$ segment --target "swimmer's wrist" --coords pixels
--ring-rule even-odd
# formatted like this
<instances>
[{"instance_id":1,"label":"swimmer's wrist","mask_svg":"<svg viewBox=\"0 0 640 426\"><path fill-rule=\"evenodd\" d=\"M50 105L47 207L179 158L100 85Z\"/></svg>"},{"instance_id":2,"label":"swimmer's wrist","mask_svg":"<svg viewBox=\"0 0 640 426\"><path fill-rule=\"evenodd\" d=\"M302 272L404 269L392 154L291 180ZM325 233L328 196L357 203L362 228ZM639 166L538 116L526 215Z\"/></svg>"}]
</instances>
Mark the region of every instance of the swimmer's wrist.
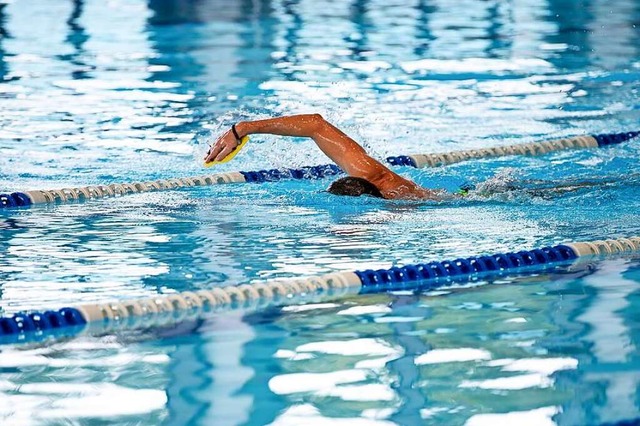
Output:
<instances>
[{"instance_id":1,"label":"swimmer's wrist","mask_svg":"<svg viewBox=\"0 0 640 426\"><path fill-rule=\"evenodd\" d=\"M235 130L234 137L235 135L238 141L242 140L245 136L247 136L252 133L248 127L249 123L242 121L241 121L234 124L233 127Z\"/></svg>"},{"instance_id":2,"label":"swimmer's wrist","mask_svg":"<svg viewBox=\"0 0 640 426\"><path fill-rule=\"evenodd\" d=\"M242 138L239 134L236 127L236 124L234 124L231 126L231 130L235 138L237 143L241 143L240 142Z\"/></svg>"}]
</instances>

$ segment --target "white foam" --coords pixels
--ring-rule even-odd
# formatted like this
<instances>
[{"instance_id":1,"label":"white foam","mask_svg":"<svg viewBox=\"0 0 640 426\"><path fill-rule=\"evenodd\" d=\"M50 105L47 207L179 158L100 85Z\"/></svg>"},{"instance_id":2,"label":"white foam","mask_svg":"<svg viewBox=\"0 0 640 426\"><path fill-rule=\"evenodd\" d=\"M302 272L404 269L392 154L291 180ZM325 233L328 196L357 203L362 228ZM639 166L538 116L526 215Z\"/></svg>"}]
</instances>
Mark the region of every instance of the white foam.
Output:
<instances>
[{"instance_id":1,"label":"white foam","mask_svg":"<svg viewBox=\"0 0 640 426\"><path fill-rule=\"evenodd\" d=\"M395 397L395 393L388 385L372 383L372 384L357 385L339 386L327 389L323 389L316 392L316 395L323 396L337 397L345 401L392 401Z\"/></svg>"},{"instance_id":2,"label":"white foam","mask_svg":"<svg viewBox=\"0 0 640 426\"><path fill-rule=\"evenodd\" d=\"M296 352L318 352L328 354L333 354L347 356L367 355L372 356L380 356L396 354L398 351L384 342L376 339L366 338L358 339L342 341L327 341L315 342L302 345L296 348Z\"/></svg>"},{"instance_id":3,"label":"white foam","mask_svg":"<svg viewBox=\"0 0 640 426\"><path fill-rule=\"evenodd\" d=\"M301 425L310 426L395 426L396 424L392 422L367 418L356 418L342 417L342 418L322 416L317 408L309 404L304 404L291 407L283 412L271 425L274 426L297 426Z\"/></svg>"},{"instance_id":4,"label":"white foam","mask_svg":"<svg viewBox=\"0 0 640 426\"><path fill-rule=\"evenodd\" d=\"M468 419L464 426L511 426L515 425L520 426L555 426L556 424L551 418L560 412L560 407L549 406L527 411L522 411L494 414L481 414L475 415Z\"/></svg>"},{"instance_id":5,"label":"white foam","mask_svg":"<svg viewBox=\"0 0 640 426\"><path fill-rule=\"evenodd\" d=\"M328 309L340 306L334 303L324 303L322 304L311 304L295 306L287 306L282 308L282 311L287 312L302 312L311 310L322 309Z\"/></svg>"},{"instance_id":6,"label":"white foam","mask_svg":"<svg viewBox=\"0 0 640 426\"><path fill-rule=\"evenodd\" d=\"M376 314L381 313L379 314L387 313L391 312L391 308L385 305L367 305L363 306L355 306L338 312L337 315L357 315Z\"/></svg>"},{"instance_id":7,"label":"white foam","mask_svg":"<svg viewBox=\"0 0 640 426\"><path fill-rule=\"evenodd\" d=\"M452 362L462 362L486 360L491 359L491 354L486 350L470 348L455 348L453 349L435 349L417 357L414 361L416 365L434 364Z\"/></svg>"},{"instance_id":8,"label":"white foam","mask_svg":"<svg viewBox=\"0 0 640 426\"><path fill-rule=\"evenodd\" d=\"M388 362L396 359L403 355L400 351L396 353L382 358L369 359L360 361L356 363L355 368L369 369L374 370L378 370L384 368Z\"/></svg>"},{"instance_id":9,"label":"white foam","mask_svg":"<svg viewBox=\"0 0 640 426\"><path fill-rule=\"evenodd\" d=\"M291 350L286 350L280 349L274 353L273 357L280 359L286 359L291 361L295 361L311 359L315 358L314 354L306 353L301 353L301 354Z\"/></svg>"},{"instance_id":10,"label":"white foam","mask_svg":"<svg viewBox=\"0 0 640 426\"><path fill-rule=\"evenodd\" d=\"M553 385L554 381L548 377L540 374L527 374L525 375L521 375L509 377L476 381L464 381L457 387L464 388L475 388L491 390L518 390L537 387L540 388L546 388Z\"/></svg>"},{"instance_id":11,"label":"white foam","mask_svg":"<svg viewBox=\"0 0 640 426\"><path fill-rule=\"evenodd\" d=\"M131 365L132 363L141 362L151 364L166 364L171 360L166 354L144 355L138 355L129 353L125 353L101 357L73 359L74 358L57 358L38 355L15 352L0 353L0 368L13 368L29 366L48 366L54 368L77 367L100 367L109 366L114 367Z\"/></svg>"},{"instance_id":12,"label":"white foam","mask_svg":"<svg viewBox=\"0 0 640 426\"><path fill-rule=\"evenodd\" d=\"M164 391L153 389L134 389L109 383L96 384L66 383L31 383L20 386L20 392L27 394L43 394L50 400L52 394L60 395L52 403L50 408L38 412L37 417L42 418L114 417L128 415L143 414L164 408L167 402L167 397Z\"/></svg>"},{"instance_id":13,"label":"white foam","mask_svg":"<svg viewBox=\"0 0 640 426\"><path fill-rule=\"evenodd\" d=\"M273 377L268 384L271 391L279 395L304 392L315 392L324 390L328 390L340 384L351 383L362 381L367 378L367 373L365 370L353 369L351 370L342 370L324 373L296 373L280 375Z\"/></svg>"},{"instance_id":14,"label":"white foam","mask_svg":"<svg viewBox=\"0 0 640 426\"><path fill-rule=\"evenodd\" d=\"M506 364L503 368L504 371L520 371L536 373L546 375L550 375L557 371L572 369L576 369L578 365L578 361L573 358L526 358L524 359L519 359Z\"/></svg>"},{"instance_id":15,"label":"white foam","mask_svg":"<svg viewBox=\"0 0 640 426\"><path fill-rule=\"evenodd\" d=\"M486 58L465 58L458 60L426 59L403 62L400 67L407 73L421 72L438 73L474 73L529 70L529 72L534 69L549 69L553 67L551 63L542 59L526 58L510 58L510 60Z\"/></svg>"}]
</instances>

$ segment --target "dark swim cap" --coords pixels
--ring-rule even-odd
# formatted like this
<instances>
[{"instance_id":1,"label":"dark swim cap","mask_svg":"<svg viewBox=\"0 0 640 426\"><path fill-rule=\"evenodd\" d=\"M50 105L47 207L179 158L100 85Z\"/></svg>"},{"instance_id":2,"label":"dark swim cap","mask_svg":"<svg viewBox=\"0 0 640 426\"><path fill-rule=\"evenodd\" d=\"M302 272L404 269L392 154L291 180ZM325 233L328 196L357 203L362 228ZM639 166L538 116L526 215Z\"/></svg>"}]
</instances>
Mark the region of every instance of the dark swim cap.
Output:
<instances>
[{"instance_id":1,"label":"dark swim cap","mask_svg":"<svg viewBox=\"0 0 640 426\"><path fill-rule=\"evenodd\" d=\"M380 191L375 185L364 179L356 177L345 177L334 181L329 187L327 191L335 195L354 196L369 195L374 197L383 198L383 197Z\"/></svg>"}]
</instances>

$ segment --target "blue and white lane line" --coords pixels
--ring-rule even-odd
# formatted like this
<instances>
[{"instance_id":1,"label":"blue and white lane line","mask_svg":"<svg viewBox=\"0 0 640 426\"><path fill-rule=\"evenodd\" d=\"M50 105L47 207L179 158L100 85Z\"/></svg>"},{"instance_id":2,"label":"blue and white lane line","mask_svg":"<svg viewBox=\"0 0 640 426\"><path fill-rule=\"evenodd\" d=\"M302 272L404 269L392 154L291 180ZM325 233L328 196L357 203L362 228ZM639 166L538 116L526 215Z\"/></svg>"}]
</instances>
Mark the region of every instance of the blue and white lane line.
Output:
<instances>
[{"instance_id":1,"label":"blue and white lane line","mask_svg":"<svg viewBox=\"0 0 640 426\"><path fill-rule=\"evenodd\" d=\"M110 302L66 307L56 310L22 312L0 318L0 343L11 343L41 340L48 337L76 335L88 328L91 333L104 333L112 330L145 328L154 326L174 324L181 321L197 319L208 313L234 309L253 309L296 302L301 303L323 297L338 297L348 294L364 294L403 290L430 291L477 279L542 269L575 261L579 258L592 258L596 256L627 255L640 252L640 237L632 237L598 241L571 243L538 249L471 257L375 270L362 270L339 272L326 275L296 279L277 280L156 296L144 299L116 300Z\"/></svg>"}]
</instances>

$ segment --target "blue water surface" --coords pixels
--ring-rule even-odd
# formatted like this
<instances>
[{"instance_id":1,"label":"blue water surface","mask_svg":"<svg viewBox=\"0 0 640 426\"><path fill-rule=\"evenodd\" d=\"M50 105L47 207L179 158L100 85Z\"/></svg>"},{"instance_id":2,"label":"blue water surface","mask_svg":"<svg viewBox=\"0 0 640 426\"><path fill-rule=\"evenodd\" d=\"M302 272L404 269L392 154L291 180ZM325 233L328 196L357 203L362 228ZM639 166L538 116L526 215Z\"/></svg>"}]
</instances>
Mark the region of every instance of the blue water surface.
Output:
<instances>
[{"instance_id":1,"label":"blue water surface","mask_svg":"<svg viewBox=\"0 0 640 426\"><path fill-rule=\"evenodd\" d=\"M518 2L421 0L237 0L74 0L0 0L0 193L200 175L206 146L236 121L285 114L318 112L359 141L374 156L440 152L543 140L576 135L640 130L640 4L633 0L527 0ZM628 256L526 275L494 277L473 288L427 294L411 292L358 296L249 312L233 311L170 327L0 347L0 422L4 425L59 424L188 425L601 425L640 417L639 258ZM0 212L0 310L3 314L282 278L439 260L563 243L640 235L639 140L607 148L472 161L430 169L395 169L424 186L454 190L465 182L499 188L497 194L438 204L336 197L324 191L331 180L297 181L190 188ZM310 140L258 136L230 163L217 167L216 172L293 167L329 162ZM589 186L560 192L552 188L576 182Z\"/></svg>"}]
</instances>

